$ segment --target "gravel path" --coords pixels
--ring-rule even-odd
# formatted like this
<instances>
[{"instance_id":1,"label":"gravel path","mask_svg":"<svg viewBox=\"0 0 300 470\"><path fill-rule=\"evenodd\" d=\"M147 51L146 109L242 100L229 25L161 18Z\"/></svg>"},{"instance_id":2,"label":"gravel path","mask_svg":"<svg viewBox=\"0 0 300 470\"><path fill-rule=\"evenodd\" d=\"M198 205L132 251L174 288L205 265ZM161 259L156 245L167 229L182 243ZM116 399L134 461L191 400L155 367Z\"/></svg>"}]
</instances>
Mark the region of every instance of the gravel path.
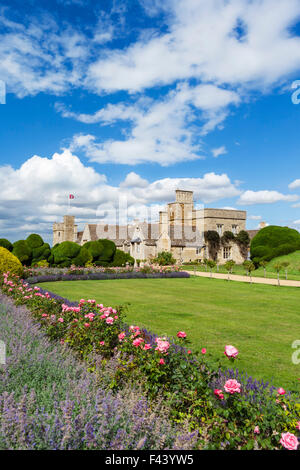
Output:
<instances>
[{"instance_id":1,"label":"gravel path","mask_svg":"<svg viewBox=\"0 0 300 470\"><path fill-rule=\"evenodd\" d=\"M223 279L228 280L228 274L214 273L206 272L202 272L196 271L195 273L192 271L186 271L193 275L210 278L211 277L215 279ZM252 283L259 284L278 285L278 279L272 279L261 277L256 277L252 276ZM233 281L245 282L249 283L251 282L250 277L246 276L236 275L230 274L230 280ZM280 280L280 286L300 287L300 281L292 280Z\"/></svg>"}]
</instances>

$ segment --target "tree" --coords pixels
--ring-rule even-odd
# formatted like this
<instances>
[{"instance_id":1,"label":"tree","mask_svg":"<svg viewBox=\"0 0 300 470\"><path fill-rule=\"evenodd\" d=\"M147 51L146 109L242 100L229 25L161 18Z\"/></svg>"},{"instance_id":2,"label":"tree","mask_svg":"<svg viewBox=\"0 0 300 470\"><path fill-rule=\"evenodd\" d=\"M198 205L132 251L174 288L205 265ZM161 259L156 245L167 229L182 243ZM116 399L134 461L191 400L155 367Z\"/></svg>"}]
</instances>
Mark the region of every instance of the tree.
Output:
<instances>
[{"instance_id":1,"label":"tree","mask_svg":"<svg viewBox=\"0 0 300 470\"><path fill-rule=\"evenodd\" d=\"M274 268L277 273L278 285L279 287L280 285L280 271L281 271L283 267L281 263L278 262L274 264Z\"/></svg>"},{"instance_id":2,"label":"tree","mask_svg":"<svg viewBox=\"0 0 300 470\"><path fill-rule=\"evenodd\" d=\"M287 268L288 268L289 265L290 267L290 262L286 261L282 262L282 267L285 268L285 275L287 281L288 270Z\"/></svg>"},{"instance_id":3,"label":"tree","mask_svg":"<svg viewBox=\"0 0 300 470\"><path fill-rule=\"evenodd\" d=\"M160 265L161 266L173 265L177 262L176 261L173 256L172 253L165 251L164 252L160 252L154 260L154 262Z\"/></svg>"},{"instance_id":4,"label":"tree","mask_svg":"<svg viewBox=\"0 0 300 470\"><path fill-rule=\"evenodd\" d=\"M225 264L224 266L226 270L228 273L228 280L230 280L230 273L232 273L233 268L235 265L236 264L235 261L231 260L228 260Z\"/></svg>"},{"instance_id":5,"label":"tree","mask_svg":"<svg viewBox=\"0 0 300 470\"><path fill-rule=\"evenodd\" d=\"M259 264L262 268L263 266L264 272L264 276L266 279L266 267L268 264L269 263L265 260L262 260L262 262L261 260Z\"/></svg>"},{"instance_id":6,"label":"tree","mask_svg":"<svg viewBox=\"0 0 300 470\"><path fill-rule=\"evenodd\" d=\"M243 264L244 267L247 273L247 275L250 275L250 281L252 284L252 278L251 274L256 268L254 264L254 263L249 260L246 260Z\"/></svg>"},{"instance_id":7,"label":"tree","mask_svg":"<svg viewBox=\"0 0 300 470\"><path fill-rule=\"evenodd\" d=\"M216 262L212 260L207 260L207 266L209 267L210 271L210 277L212 277L212 269L216 267Z\"/></svg>"}]
</instances>

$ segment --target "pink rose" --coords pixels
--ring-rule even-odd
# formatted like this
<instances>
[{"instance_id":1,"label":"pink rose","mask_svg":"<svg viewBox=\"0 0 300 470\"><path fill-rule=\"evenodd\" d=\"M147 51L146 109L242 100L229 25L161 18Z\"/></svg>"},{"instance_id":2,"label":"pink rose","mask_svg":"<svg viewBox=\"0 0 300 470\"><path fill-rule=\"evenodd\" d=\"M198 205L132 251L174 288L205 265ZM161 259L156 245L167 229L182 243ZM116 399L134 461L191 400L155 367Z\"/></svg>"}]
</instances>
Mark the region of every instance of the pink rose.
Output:
<instances>
[{"instance_id":1,"label":"pink rose","mask_svg":"<svg viewBox=\"0 0 300 470\"><path fill-rule=\"evenodd\" d=\"M177 337L180 338L186 338L187 335L186 334L184 331L180 331L177 333Z\"/></svg>"},{"instance_id":2,"label":"pink rose","mask_svg":"<svg viewBox=\"0 0 300 470\"><path fill-rule=\"evenodd\" d=\"M223 398L224 400L224 394L223 396L222 390L218 389L215 389L214 392L215 396L222 400Z\"/></svg>"},{"instance_id":3,"label":"pink rose","mask_svg":"<svg viewBox=\"0 0 300 470\"><path fill-rule=\"evenodd\" d=\"M285 395L286 392L281 386L277 391L278 394L281 395Z\"/></svg>"},{"instance_id":4,"label":"pink rose","mask_svg":"<svg viewBox=\"0 0 300 470\"><path fill-rule=\"evenodd\" d=\"M134 345L132 346L138 347L140 346L142 342L144 342L143 338L138 338L134 340L132 344Z\"/></svg>"},{"instance_id":5,"label":"pink rose","mask_svg":"<svg viewBox=\"0 0 300 470\"><path fill-rule=\"evenodd\" d=\"M59 322L63 323L64 321L64 319L62 318L58 318L58 322Z\"/></svg>"},{"instance_id":6,"label":"pink rose","mask_svg":"<svg viewBox=\"0 0 300 470\"><path fill-rule=\"evenodd\" d=\"M281 436L280 442L282 445L284 447L289 450L297 450L299 444L298 442L298 438L293 434L288 432L286 433L282 433Z\"/></svg>"},{"instance_id":7,"label":"pink rose","mask_svg":"<svg viewBox=\"0 0 300 470\"><path fill-rule=\"evenodd\" d=\"M238 380L232 379L231 379L227 381L224 386L224 390L228 393L232 394L236 393L240 393L241 392L240 387L241 389L241 384L236 381Z\"/></svg>"},{"instance_id":8,"label":"pink rose","mask_svg":"<svg viewBox=\"0 0 300 470\"><path fill-rule=\"evenodd\" d=\"M300 431L300 421L298 421L296 427L296 429Z\"/></svg>"},{"instance_id":9,"label":"pink rose","mask_svg":"<svg viewBox=\"0 0 300 470\"><path fill-rule=\"evenodd\" d=\"M202 348L201 352L203 355L206 354L206 348Z\"/></svg>"},{"instance_id":10,"label":"pink rose","mask_svg":"<svg viewBox=\"0 0 300 470\"><path fill-rule=\"evenodd\" d=\"M238 351L234 346L230 345L226 345L225 348L224 354L229 358L233 358L237 357L238 353Z\"/></svg>"},{"instance_id":11,"label":"pink rose","mask_svg":"<svg viewBox=\"0 0 300 470\"><path fill-rule=\"evenodd\" d=\"M255 434L260 434L260 431L259 426L255 426L254 431Z\"/></svg>"},{"instance_id":12,"label":"pink rose","mask_svg":"<svg viewBox=\"0 0 300 470\"><path fill-rule=\"evenodd\" d=\"M168 350L170 346L169 342L167 341L163 338L156 338L157 347L155 349L162 353L166 353Z\"/></svg>"},{"instance_id":13,"label":"pink rose","mask_svg":"<svg viewBox=\"0 0 300 470\"><path fill-rule=\"evenodd\" d=\"M190 354L193 352L190 350L188 350L187 353Z\"/></svg>"},{"instance_id":14,"label":"pink rose","mask_svg":"<svg viewBox=\"0 0 300 470\"><path fill-rule=\"evenodd\" d=\"M84 323L84 325L86 328L90 327L90 324L88 323Z\"/></svg>"},{"instance_id":15,"label":"pink rose","mask_svg":"<svg viewBox=\"0 0 300 470\"><path fill-rule=\"evenodd\" d=\"M104 347L105 343L104 341L100 341L99 343L102 347L103 345Z\"/></svg>"},{"instance_id":16,"label":"pink rose","mask_svg":"<svg viewBox=\"0 0 300 470\"><path fill-rule=\"evenodd\" d=\"M147 350L151 349L151 345L148 343L146 344L145 344L143 349L146 350Z\"/></svg>"},{"instance_id":17,"label":"pink rose","mask_svg":"<svg viewBox=\"0 0 300 470\"><path fill-rule=\"evenodd\" d=\"M162 357L159 362L160 365L164 365L165 363L164 359Z\"/></svg>"},{"instance_id":18,"label":"pink rose","mask_svg":"<svg viewBox=\"0 0 300 470\"><path fill-rule=\"evenodd\" d=\"M114 323L114 319L111 317L107 317L106 322L106 323L110 325Z\"/></svg>"},{"instance_id":19,"label":"pink rose","mask_svg":"<svg viewBox=\"0 0 300 470\"><path fill-rule=\"evenodd\" d=\"M123 332L119 334L118 337L121 342L125 337L126 336L124 332Z\"/></svg>"}]
</instances>

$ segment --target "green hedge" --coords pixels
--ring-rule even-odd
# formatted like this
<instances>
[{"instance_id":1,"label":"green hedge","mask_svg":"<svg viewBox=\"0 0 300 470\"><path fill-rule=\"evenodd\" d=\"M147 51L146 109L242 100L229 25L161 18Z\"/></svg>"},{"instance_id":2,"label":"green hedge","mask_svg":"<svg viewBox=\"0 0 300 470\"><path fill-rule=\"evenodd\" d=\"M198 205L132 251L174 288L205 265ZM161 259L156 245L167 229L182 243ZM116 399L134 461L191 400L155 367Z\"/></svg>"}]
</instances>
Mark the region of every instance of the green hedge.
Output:
<instances>
[{"instance_id":1,"label":"green hedge","mask_svg":"<svg viewBox=\"0 0 300 470\"><path fill-rule=\"evenodd\" d=\"M257 265L262 261L269 261L276 257L288 254L300 249L300 234L297 230L286 227L272 226L268 226L258 232L256 236L252 240L250 249L251 253L251 258Z\"/></svg>"},{"instance_id":2,"label":"green hedge","mask_svg":"<svg viewBox=\"0 0 300 470\"><path fill-rule=\"evenodd\" d=\"M130 264L128 265L133 265L134 263L134 258L129 255L129 254L117 249L114 255L113 261L111 264L111 266L115 267L119 267L127 264L126 263Z\"/></svg>"},{"instance_id":3,"label":"green hedge","mask_svg":"<svg viewBox=\"0 0 300 470\"><path fill-rule=\"evenodd\" d=\"M27 265L28 267L31 263L32 257L32 251L25 240L20 240L13 243L13 249L12 253L18 258L23 265Z\"/></svg>"},{"instance_id":4,"label":"green hedge","mask_svg":"<svg viewBox=\"0 0 300 470\"><path fill-rule=\"evenodd\" d=\"M3 238L4 239L0 239L0 247L2 247L6 249L11 252L12 252L13 248L13 244L8 240Z\"/></svg>"}]
</instances>

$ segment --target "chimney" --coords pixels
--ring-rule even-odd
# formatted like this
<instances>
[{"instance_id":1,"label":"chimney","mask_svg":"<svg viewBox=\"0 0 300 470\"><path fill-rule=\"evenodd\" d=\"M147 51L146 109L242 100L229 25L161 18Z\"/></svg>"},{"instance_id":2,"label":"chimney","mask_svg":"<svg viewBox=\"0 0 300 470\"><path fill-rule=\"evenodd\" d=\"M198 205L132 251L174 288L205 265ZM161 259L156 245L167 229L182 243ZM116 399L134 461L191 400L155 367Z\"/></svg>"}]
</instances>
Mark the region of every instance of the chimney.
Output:
<instances>
[{"instance_id":1,"label":"chimney","mask_svg":"<svg viewBox=\"0 0 300 470\"><path fill-rule=\"evenodd\" d=\"M168 213L166 212L159 212L159 235L163 234L161 233L167 233L168 235Z\"/></svg>"}]
</instances>

